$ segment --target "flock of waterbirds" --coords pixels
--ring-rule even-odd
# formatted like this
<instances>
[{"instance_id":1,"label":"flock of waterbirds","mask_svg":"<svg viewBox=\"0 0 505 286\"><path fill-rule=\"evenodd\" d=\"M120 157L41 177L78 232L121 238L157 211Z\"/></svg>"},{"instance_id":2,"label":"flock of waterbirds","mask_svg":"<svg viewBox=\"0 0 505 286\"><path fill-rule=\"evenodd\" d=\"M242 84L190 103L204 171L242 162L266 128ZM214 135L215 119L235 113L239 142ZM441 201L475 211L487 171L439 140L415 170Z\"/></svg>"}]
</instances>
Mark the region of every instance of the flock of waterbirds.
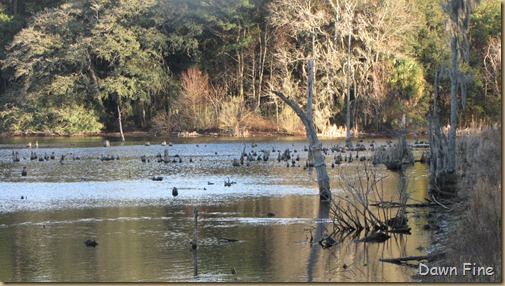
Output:
<instances>
[{"instance_id":1,"label":"flock of waterbirds","mask_svg":"<svg viewBox=\"0 0 505 286\"><path fill-rule=\"evenodd\" d=\"M257 143L252 143L250 152L245 152L245 142L243 151L239 158L234 158L231 163L233 167L249 166L255 161L261 161L265 162L269 161L272 153L278 153L276 159L279 163L284 162L287 167L301 167L300 161L301 161L300 151L296 149L290 149L288 148L283 151L274 147L270 150L264 149L256 150ZM344 163L351 163L355 160L363 161L371 159L370 153L378 149L384 149L392 146L393 142L389 140L384 144L379 145L374 141L368 141L369 147L367 148L360 139L354 147L348 147L336 145L329 147L323 147L322 151L326 157L331 153L336 153L331 161L331 169ZM80 155L71 153L58 155L53 151L49 155L46 150L42 155L36 151L31 151L29 157L21 156L19 152L12 150L12 162L18 162L30 160L43 162L58 159L60 164L65 164L66 160L81 160ZM164 153L158 152L153 158L146 155L139 156L142 163L149 163L152 161L159 163L183 163L185 159L178 154L170 156L168 149L165 148ZM120 160L119 155L113 154L101 154L97 159L101 161L113 161ZM34 148L38 150L39 144L37 140L34 145L30 142L25 146L30 149ZM28 174L28 168L24 165L20 175L25 178ZM151 176L152 181L163 181L163 176ZM308 160L304 162L303 169L313 167ZM160 146L173 146L173 144L163 141ZM225 187L230 187L229 179L223 183ZM110 147L109 141L105 140L103 146ZM189 155L188 162L193 163L194 159ZM304 145L303 152L308 153L308 148ZM144 146L151 146L151 142L145 142ZM85 178L80 179L85 180Z\"/></svg>"},{"instance_id":2,"label":"flock of waterbirds","mask_svg":"<svg viewBox=\"0 0 505 286\"><path fill-rule=\"evenodd\" d=\"M300 153L309 151L306 146L300 151L294 148L292 149L287 148L283 151L274 147L269 150L264 149L256 150L257 144L252 142L250 152L245 152L246 146L244 142L244 151L240 154L240 158L234 158L231 163L233 167L249 166L255 161L266 162L270 160L270 154L274 153L278 153L275 160L279 163L284 163L288 167L301 167L300 163L301 159ZM368 141L368 146L367 148L360 139L354 147L348 147L335 145L330 147L324 147L321 149L325 156L335 153L331 162L331 169L344 163L351 163L355 160L363 161L367 160L370 161L372 157L371 154L377 149L384 149L395 145L390 139L384 144L379 145L374 141ZM65 164L65 160L81 160L80 156L73 154L63 154L58 156L53 152L40 155L35 151L30 151L30 158L21 157L18 151L12 151L12 156L13 162L19 162L27 160L40 162L59 159L60 164ZM164 154L159 153L155 155L153 161L160 163L181 163L185 160L178 154L171 156L165 147ZM98 159L101 161L111 161L120 160L120 156L111 154L103 155L102 153ZM139 157L141 163L150 163L152 159L145 154ZM94 240L88 240L83 243L88 247L95 247L99 244ZM29 143L25 146L30 149L34 148L38 150L39 146L38 140L33 144ZM237 183L227 178L224 182L224 187L229 187ZM179 194L178 187L172 187L172 195L175 199ZM23 166L21 173L22 178L28 175L27 167ZM154 181L163 181L163 176L154 176L150 179ZM313 167L307 160L302 168L305 169ZM162 141L161 146L173 146L173 144ZM108 140L105 140L103 146L110 147ZM276 215L270 211L266 216L271 217ZM144 146L150 146L151 142L145 142ZM188 162L193 163L193 158L189 157ZM208 181L208 185L214 185L213 182ZM27 196L21 196L21 199L27 199ZM236 275L235 269L232 270L233 275ZM419 144L426 144L424 141Z\"/></svg>"}]
</instances>

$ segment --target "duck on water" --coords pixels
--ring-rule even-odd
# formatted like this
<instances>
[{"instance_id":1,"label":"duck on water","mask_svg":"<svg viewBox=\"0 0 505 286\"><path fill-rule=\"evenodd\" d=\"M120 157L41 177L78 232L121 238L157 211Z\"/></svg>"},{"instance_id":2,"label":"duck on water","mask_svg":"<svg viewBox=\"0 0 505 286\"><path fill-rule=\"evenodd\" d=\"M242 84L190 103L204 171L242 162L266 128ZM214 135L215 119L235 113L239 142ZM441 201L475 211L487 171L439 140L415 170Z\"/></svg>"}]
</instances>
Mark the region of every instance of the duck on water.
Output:
<instances>
[{"instance_id":1,"label":"duck on water","mask_svg":"<svg viewBox=\"0 0 505 286\"><path fill-rule=\"evenodd\" d=\"M88 247L95 247L99 244L94 240L88 240L83 243Z\"/></svg>"}]
</instances>

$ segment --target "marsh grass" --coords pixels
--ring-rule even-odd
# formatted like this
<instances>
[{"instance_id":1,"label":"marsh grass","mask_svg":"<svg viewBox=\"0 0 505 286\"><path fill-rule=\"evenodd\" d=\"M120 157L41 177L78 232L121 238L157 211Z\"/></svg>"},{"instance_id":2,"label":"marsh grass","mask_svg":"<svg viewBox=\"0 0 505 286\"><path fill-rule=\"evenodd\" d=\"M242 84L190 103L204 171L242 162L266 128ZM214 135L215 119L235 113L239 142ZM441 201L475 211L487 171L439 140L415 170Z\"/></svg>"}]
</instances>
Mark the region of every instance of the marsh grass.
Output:
<instances>
[{"instance_id":1,"label":"marsh grass","mask_svg":"<svg viewBox=\"0 0 505 286\"><path fill-rule=\"evenodd\" d=\"M462 263L475 263L479 266L494 267L494 276L481 276L463 275L446 277L442 276L430 277L429 281L438 282L446 281L455 282L502 282L502 244L501 240L502 224L501 157L501 128L487 128L480 132L467 135L458 138L458 194L460 201L455 205L451 214L455 220L449 230L447 239L445 243L446 253L445 259L437 263L441 265L462 267Z\"/></svg>"}]
</instances>

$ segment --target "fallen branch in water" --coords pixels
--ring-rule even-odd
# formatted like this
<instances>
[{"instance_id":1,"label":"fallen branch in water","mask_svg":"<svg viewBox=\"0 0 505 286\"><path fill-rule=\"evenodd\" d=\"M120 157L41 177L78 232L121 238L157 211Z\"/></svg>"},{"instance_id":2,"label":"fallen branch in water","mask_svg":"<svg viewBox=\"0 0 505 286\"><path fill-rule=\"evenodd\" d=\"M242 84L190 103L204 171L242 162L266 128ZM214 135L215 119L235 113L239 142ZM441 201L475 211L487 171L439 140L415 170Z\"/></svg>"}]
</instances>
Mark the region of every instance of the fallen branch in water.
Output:
<instances>
[{"instance_id":1,"label":"fallen branch in water","mask_svg":"<svg viewBox=\"0 0 505 286\"><path fill-rule=\"evenodd\" d=\"M392 229L388 230L389 233L393 233L406 234L410 234L410 232L411 228L407 227L407 228Z\"/></svg>"},{"instance_id":2,"label":"fallen branch in water","mask_svg":"<svg viewBox=\"0 0 505 286\"><path fill-rule=\"evenodd\" d=\"M370 204L370 206L375 206L381 208L387 208L406 207L425 207L438 206L438 204L430 202L424 203L411 203L411 204L396 202L382 202L384 201Z\"/></svg>"},{"instance_id":3,"label":"fallen branch in water","mask_svg":"<svg viewBox=\"0 0 505 286\"><path fill-rule=\"evenodd\" d=\"M226 242L236 242L239 240L230 238L222 237L217 238L221 241Z\"/></svg>"},{"instance_id":4,"label":"fallen branch in water","mask_svg":"<svg viewBox=\"0 0 505 286\"><path fill-rule=\"evenodd\" d=\"M416 260L414 261L419 261L423 260L432 261L446 254L442 251L441 253L437 253L421 256L412 256L393 258L379 258L378 260L381 262L392 263L397 264L401 264L402 262Z\"/></svg>"}]
</instances>

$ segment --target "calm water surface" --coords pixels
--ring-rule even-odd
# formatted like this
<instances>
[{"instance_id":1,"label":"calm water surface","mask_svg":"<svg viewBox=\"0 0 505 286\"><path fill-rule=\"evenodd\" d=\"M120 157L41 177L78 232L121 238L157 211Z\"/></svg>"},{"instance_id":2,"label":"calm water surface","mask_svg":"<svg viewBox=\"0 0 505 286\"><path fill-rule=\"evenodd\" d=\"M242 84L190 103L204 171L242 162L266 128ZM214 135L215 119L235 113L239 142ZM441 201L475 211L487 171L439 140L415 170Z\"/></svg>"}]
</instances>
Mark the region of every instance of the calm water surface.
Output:
<instances>
[{"instance_id":1,"label":"calm water surface","mask_svg":"<svg viewBox=\"0 0 505 286\"><path fill-rule=\"evenodd\" d=\"M244 146L244 141L218 138L173 138L173 146L162 147L160 138L129 138L123 146L114 140L110 148L101 147L103 138L0 138L0 281L19 282L195 282L329 282L358 282L411 281L416 269L378 262L377 259L411 255L423 255L429 244L429 233L420 229L426 222L421 209L408 214L412 235L395 235L384 244L354 243L355 234L351 234L334 247L325 250L309 238L319 229L332 231L331 218L318 219L319 203L315 170L303 169L307 153L302 150L307 144L305 138L264 138L248 139L245 152L265 150L272 151L270 161L252 161L250 166L232 167L231 160L238 157ZM409 190L414 200L424 200L428 184L427 165L416 164L407 170ZM360 163L356 161L331 169L330 162L335 154L329 152L326 160L334 194L342 190L337 179L344 173L354 175ZM399 179L397 174L378 166L376 173L385 177L382 184L386 197L397 200ZM300 155L299 167L287 167L285 162L277 163L277 150L297 150L294 156ZM193 237L193 208L198 208L198 248L196 253L191 252L189 242ZM157 154L163 154L165 148L176 163L157 163ZM41 156L54 154L56 159L44 161L30 160L31 151ZM96 248L86 247L83 242L94 238L99 244ZM344 143L338 140L322 140L325 147ZM39 148L27 149L25 145L38 139ZM12 162L12 151L19 152L21 162ZM178 187L179 195L174 199L170 193L173 187ZM109 155L120 160L102 161L100 157ZM223 242L219 237L235 238L238 242ZM230 188L223 185L228 179L235 182ZM21 176L22 167L27 167L28 176ZM141 155L146 155L150 162L141 163ZM152 181L153 176L162 176L164 181ZM231 275L231 268L236 268L237 276ZM276 213L274 217L266 216L268 212ZM148 139L152 146L143 146ZM66 158L60 163L62 154Z\"/></svg>"}]
</instances>

